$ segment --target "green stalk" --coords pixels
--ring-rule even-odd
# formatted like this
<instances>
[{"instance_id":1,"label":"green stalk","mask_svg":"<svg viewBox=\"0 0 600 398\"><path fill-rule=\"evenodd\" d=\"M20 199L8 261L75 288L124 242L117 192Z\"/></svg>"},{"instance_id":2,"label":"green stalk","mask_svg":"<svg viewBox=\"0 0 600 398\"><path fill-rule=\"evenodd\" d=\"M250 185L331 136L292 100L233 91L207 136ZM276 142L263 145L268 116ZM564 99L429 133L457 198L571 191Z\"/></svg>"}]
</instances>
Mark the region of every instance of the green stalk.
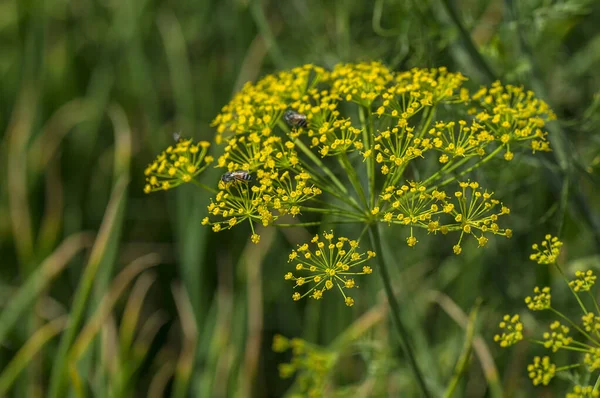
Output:
<instances>
[{"instance_id":1,"label":"green stalk","mask_svg":"<svg viewBox=\"0 0 600 398\"><path fill-rule=\"evenodd\" d=\"M597 379L593 388L594 393L596 391L597 391L600 386L600 374Z\"/></svg>"},{"instance_id":2,"label":"green stalk","mask_svg":"<svg viewBox=\"0 0 600 398\"><path fill-rule=\"evenodd\" d=\"M371 112L364 107L362 105L359 109L359 117L362 127L363 143L365 147L365 151L372 150L373 146L373 134L372 117ZM369 208L374 208L375 188L375 175L374 171L375 167L375 160L374 153L371 153L367 160L367 171L369 190ZM365 117L365 113L367 114L367 118Z\"/></svg>"},{"instance_id":3,"label":"green stalk","mask_svg":"<svg viewBox=\"0 0 600 398\"><path fill-rule=\"evenodd\" d=\"M358 177L347 156L345 153L339 156L338 155L338 160L342 166L348 174L349 179L354 189L359 196L361 201L362 201L365 208L368 208L368 204L367 199L361 184Z\"/></svg>"},{"instance_id":4,"label":"green stalk","mask_svg":"<svg viewBox=\"0 0 600 398\"><path fill-rule=\"evenodd\" d=\"M387 298L394 327L396 331L402 348L408 360L409 365L412 371L423 397L429 398L431 396L426 385L423 375L419 368L410 343L410 337L400 317L400 307L394 295L389 274L385 260L383 258L383 248L381 243L381 239L378 228L378 224L371 224L369 227L369 236L373 250L381 256L377 263L379 269L381 278Z\"/></svg>"},{"instance_id":5,"label":"green stalk","mask_svg":"<svg viewBox=\"0 0 600 398\"><path fill-rule=\"evenodd\" d=\"M306 146L301 140L294 140L294 144L298 146L304 154L320 168L332 181L339 188L341 192L347 195L348 193L346 188L326 165L308 148Z\"/></svg>"},{"instance_id":6,"label":"green stalk","mask_svg":"<svg viewBox=\"0 0 600 398\"><path fill-rule=\"evenodd\" d=\"M466 371L472 351L475 328L475 324L479 307L478 303L470 314L466 332L466 336L462 351L455 368L454 374L444 394L444 398L450 398L453 396L457 386L462 376Z\"/></svg>"},{"instance_id":7,"label":"green stalk","mask_svg":"<svg viewBox=\"0 0 600 398\"><path fill-rule=\"evenodd\" d=\"M438 187L440 187L444 186L453 181L467 174L477 168L480 167L486 163L502 150L503 146L500 146L497 148L482 160L465 170L456 176L447 179L438 185Z\"/></svg>"}]
</instances>

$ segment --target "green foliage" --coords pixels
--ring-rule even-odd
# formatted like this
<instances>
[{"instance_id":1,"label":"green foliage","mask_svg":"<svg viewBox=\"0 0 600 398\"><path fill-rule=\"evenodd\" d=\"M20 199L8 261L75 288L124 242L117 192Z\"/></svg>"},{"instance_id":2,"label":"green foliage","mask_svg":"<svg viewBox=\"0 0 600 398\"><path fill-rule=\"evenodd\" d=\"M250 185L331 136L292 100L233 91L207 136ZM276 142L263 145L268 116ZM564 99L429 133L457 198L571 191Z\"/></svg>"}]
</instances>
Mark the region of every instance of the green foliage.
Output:
<instances>
[{"instance_id":1,"label":"green foliage","mask_svg":"<svg viewBox=\"0 0 600 398\"><path fill-rule=\"evenodd\" d=\"M507 168L505 159L491 160L488 172L471 171L472 180L491 187L512 212L506 216L513 234L512 240L489 239L487 251L474 250L477 241L464 241L461 257L453 255L454 236L425 240L408 248L400 224L377 237L382 257L389 260L389 281L399 303L399 320L412 338L413 351L433 396L537 396L545 390L582 397L594 383L559 371L546 387L532 387L526 368L530 362L543 381L552 364L542 358L548 352L520 343L530 356L515 350L501 350L492 340L502 314L519 312L532 286L552 286L552 306L567 314L580 308L568 287L551 267L526 265L533 244L549 232L563 241L561 264L571 279L577 269L600 269L600 130L599 2L579 0L543 1L391 1L360 2L205 0L61 1L9 0L0 3L0 251L0 396L134 396L281 396L302 393L302 379L279 379L279 363L297 363L288 352L272 352L271 341L276 334L306 342L313 352L327 356L327 367L318 367L318 381L328 396L414 396L418 387L387 319L389 310L376 277L361 281L361 297L351 309L335 298L293 302L283 278L291 249L334 225L334 217L314 214L315 226L255 231L262 236L258 245L249 242L250 228L241 227L215 234L201 223L211 195L186 184L175 191L144 195L143 170L172 140L173 131L198 141L213 141L215 129L209 124L244 83L285 68L311 63L331 69L337 63L380 61L394 71L444 66L471 78L464 84L473 92L495 80L533 90L558 116L548 127L552 152L539 157L517 152ZM220 173L208 166L201 182L216 189ZM526 329L543 331L543 312L538 319L520 317ZM363 227L336 224L340 236L360 236ZM561 364L574 363L567 357L552 358ZM417 169L406 169L418 181Z\"/></svg>"}]
</instances>

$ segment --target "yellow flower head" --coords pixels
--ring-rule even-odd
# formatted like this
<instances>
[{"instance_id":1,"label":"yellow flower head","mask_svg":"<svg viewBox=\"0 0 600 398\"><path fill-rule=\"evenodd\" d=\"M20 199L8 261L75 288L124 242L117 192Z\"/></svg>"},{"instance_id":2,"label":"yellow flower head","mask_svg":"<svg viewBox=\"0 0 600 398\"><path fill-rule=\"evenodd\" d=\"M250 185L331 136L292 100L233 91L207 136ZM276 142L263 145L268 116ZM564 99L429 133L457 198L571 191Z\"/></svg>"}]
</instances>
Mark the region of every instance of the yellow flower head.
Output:
<instances>
[{"instance_id":1,"label":"yellow flower head","mask_svg":"<svg viewBox=\"0 0 600 398\"><path fill-rule=\"evenodd\" d=\"M589 291L594 284L597 276L593 275L593 270L589 270L585 272L583 271L576 271L575 276L577 278L569 282L569 286L574 290L572 291L578 292Z\"/></svg>"},{"instance_id":2,"label":"yellow flower head","mask_svg":"<svg viewBox=\"0 0 600 398\"><path fill-rule=\"evenodd\" d=\"M291 280L295 282L295 288L305 285L309 285L308 289L301 297L309 296L315 299L320 299L327 290L338 290L342 295L347 306L352 306L355 300L345 294L347 290L358 287L353 279L357 275L367 275L372 273L372 269L363 263L376 255L372 252L364 253L358 253L358 246L352 243L348 238L342 237L335 239L333 233L323 233L324 240L312 240L310 244L299 245L297 250L292 251L289 262L295 262L296 275L290 272L285 275L285 280Z\"/></svg>"},{"instance_id":3,"label":"yellow flower head","mask_svg":"<svg viewBox=\"0 0 600 398\"><path fill-rule=\"evenodd\" d=\"M588 385L588 386L575 385L571 391L566 394L565 398L596 398L600 397L600 391L595 391L593 386Z\"/></svg>"},{"instance_id":4,"label":"yellow flower head","mask_svg":"<svg viewBox=\"0 0 600 398\"><path fill-rule=\"evenodd\" d=\"M539 356L535 356L532 364L528 365L527 369L528 371L529 377L532 381L533 385L540 385L538 384L548 385L554 376L556 372L556 365L551 363L548 356L541 358Z\"/></svg>"},{"instance_id":5,"label":"yellow flower head","mask_svg":"<svg viewBox=\"0 0 600 398\"><path fill-rule=\"evenodd\" d=\"M503 86L500 82L496 82L489 88L483 87L472 96L473 103L477 105L475 112L477 120L487 127L503 145L528 141L533 151L551 151L547 137L547 133L542 130L547 121L557 118L545 102L536 98L532 91L527 91L520 87L509 85Z\"/></svg>"},{"instance_id":6,"label":"yellow flower head","mask_svg":"<svg viewBox=\"0 0 600 398\"><path fill-rule=\"evenodd\" d=\"M332 84L332 91L346 101L356 102L368 107L376 100L385 89L387 84L393 79L393 75L387 67L378 62L364 62L366 63L348 64L340 64L335 66L331 74Z\"/></svg>"},{"instance_id":7,"label":"yellow flower head","mask_svg":"<svg viewBox=\"0 0 600 398\"><path fill-rule=\"evenodd\" d=\"M550 287L545 287L541 289L539 287L535 287L534 290L535 296L531 297L529 296L525 298L525 302L530 310L535 311L545 310L551 308L551 300Z\"/></svg>"},{"instance_id":8,"label":"yellow flower head","mask_svg":"<svg viewBox=\"0 0 600 398\"><path fill-rule=\"evenodd\" d=\"M505 315L499 325L503 332L494 336L494 341L498 342L501 347L508 347L515 344L523 339L523 325L520 319L519 315Z\"/></svg>"},{"instance_id":9,"label":"yellow flower head","mask_svg":"<svg viewBox=\"0 0 600 398\"><path fill-rule=\"evenodd\" d=\"M546 265L555 263L560 253L561 248L563 244L557 237L553 237L549 234L545 236L545 240L540 243L542 244L535 244L531 247L536 251L530 255L530 260L534 261L540 264Z\"/></svg>"},{"instance_id":10,"label":"yellow flower head","mask_svg":"<svg viewBox=\"0 0 600 398\"><path fill-rule=\"evenodd\" d=\"M145 169L146 181L144 192L148 193L160 190L167 190L173 188L190 181L205 170L208 165L212 160L212 157L206 155L210 144L204 140L196 144L190 139L179 138L177 142L174 146L170 146L164 151Z\"/></svg>"},{"instance_id":11,"label":"yellow flower head","mask_svg":"<svg viewBox=\"0 0 600 398\"><path fill-rule=\"evenodd\" d=\"M558 351L559 349L567 346L573 342L573 338L568 335L570 331L568 327L561 324L557 320L550 325L550 331L543 334L544 345L546 348L550 348L554 352Z\"/></svg>"}]
</instances>

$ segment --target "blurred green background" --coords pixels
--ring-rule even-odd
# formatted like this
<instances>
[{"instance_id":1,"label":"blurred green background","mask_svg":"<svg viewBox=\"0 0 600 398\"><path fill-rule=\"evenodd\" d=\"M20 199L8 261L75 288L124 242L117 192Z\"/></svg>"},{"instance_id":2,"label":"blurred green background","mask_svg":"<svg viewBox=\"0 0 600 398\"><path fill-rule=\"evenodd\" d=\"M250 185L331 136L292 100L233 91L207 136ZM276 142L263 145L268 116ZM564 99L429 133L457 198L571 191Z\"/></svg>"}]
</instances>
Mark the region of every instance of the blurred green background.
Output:
<instances>
[{"instance_id":1,"label":"blurred green background","mask_svg":"<svg viewBox=\"0 0 600 398\"><path fill-rule=\"evenodd\" d=\"M210 197L192 186L145 196L143 168L172 141L172 132L207 141L213 137L210 121L240 86L269 72L310 62L329 68L339 62L381 60L394 70L444 66L469 76L468 87L475 88L493 81L526 85L552 106L559 118L548 127L554 151L546 156L519 155L507 168L501 160L475 177L511 207L512 240L494 239L486 250L467 250L459 258L452 254L452 241L437 236L424 239L415 250L396 243L404 236L392 228L386 236L387 255L398 260L393 275L406 324L410 326L418 359L434 392L441 393L451 377L465 337L466 316L480 299L476 330L481 350L469 363L455 396L535 396L545 390L532 388L524 368L536 350L524 343L514 350L500 350L491 340L501 315L521 311L524 297L536 285L551 284L556 275L527 261L531 245L549 232L565 239L564 269L600 267L600 2L592 0L440 0L374 1L112 0L4 0L0 2L0 344L0 396L119 396L278 397L296 390L293 379L280 380L276 366L290 357L271 351L272 338L277 333L334 348L341 358L333 370L326 396L415 396L417 392L406 364L392 355L398 348L387 337L386 309L375 277L366 282L356 306L348 310L340 300L292 302L290 287L283 282L289 250L319 229L263 230L260 245L249 244L244 227L216 234L200 224ZM544 391L545 396L559 396L569 384L559 379ZM336 338L350 327L365 330L342 344ZM218 170L202 175L205 184L217 184ZM570 307L566 294L554 293L563 310Z\"/></svg>"}]
</instances>

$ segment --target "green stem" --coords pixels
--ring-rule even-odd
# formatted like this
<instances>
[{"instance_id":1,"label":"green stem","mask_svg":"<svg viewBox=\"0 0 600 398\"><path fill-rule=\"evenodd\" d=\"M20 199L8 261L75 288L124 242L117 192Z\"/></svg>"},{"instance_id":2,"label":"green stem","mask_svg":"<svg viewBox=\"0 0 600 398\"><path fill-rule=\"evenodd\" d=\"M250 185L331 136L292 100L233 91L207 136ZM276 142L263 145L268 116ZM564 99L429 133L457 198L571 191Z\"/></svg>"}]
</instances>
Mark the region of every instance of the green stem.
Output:
<instances>
[{"instance_id":1,"label":"green stem","mask_svg":"<svg viewBox=\"0 0 600 398\"><path fill-rule=\"evenodd\" d=\"M338 160L342 166L348 174L349 179L354 189L362 201L365 208L368 209L368 203L364 191L356 173L349 160L346 153L338 156Z\"/></svg>"},{"instance_id":2,"label":"green stem","mask_svg":"<svg viewBox=\"0 0 600 398\"><path fill-rule=\"evenodd\" d=\"M372 150L373 146L373 129L371 112L363 106L360 106L359 111L359 117L362 127L363 143L365 147L365 151ZM374 208L375 188L375 177L374 173L375 165L375 160L374 153L372 153L367 159L367 175L369 183L369 204L370 208ZM364 116L366 112L367 117Z\"/></svg>"},{"instance_id":3,"label":"green stem","mask_svg":"<svg viewBox=\"0 0 600 398\"><path fill-rule=\"evenodd\" d=\"M192 183L199 187L212 193L218 193L218 190L201 183L194 179L191 179Z\"/></svg>"},{"instance_id":4,"label":"green stem","mask_svg":"<svg viewBox=\"0 0 600 398\"><path fill-rule=\"evenodd\" d=\"M556 262L554 262L554 264L556 268L559 272L563 278L563 279L569 288L571 292L575 297L579 304L584 314L585 315L589 314L583 303L576 292L573 289L569 283L568 279Z\"/></svg>"},{"instance_id":5,"label":"green stem","mask_svg":"<svg viewBox=\"0 0 600 398\"><path fill-rule=\"evenodd\" d=\"M318 226L322 225L323 221L315 221L315 222L293 223L287 224L281 223L283 224L273 224L273 226L277 227L286 228L303 227L314 226ZM331 224L349 224L360 223L360 221L350 220L339 220L335 221L329 221L326 223Z\"/></svg>"},{"instance_id":6,"label":"green stem","mask_svg":"<svg viewBox=\"0 0 600 398\"><path fill-rule=\"evenodd\" d=\"M442 3L449 15L451 19L458 29L463 40L465 48L467 52L476 65L479 70L482 71L486 78L489 82L496 81L496 76L488 64L477 49L470 35L460 18L453 2L449 0L442 0Z\"/></svg>"},{"instance_id":7,"label":"green stem","mask_svg":"<svg viewBox=\"0 0 600 398\"><path fill-rule=\"evenodd\" d=\"M392 321L396 331L402 348L408 360L408 362L423 397L429 398L431 396L426 385L423 375L418 366L415 356L411 347L409 335L400 317L400 307L395 297L392 287L389 273L383 255L383 249L377 223L369 225L369 235L372 247L375 252L379 254L380 260L376 262L379 267L380 274L390 309Z\"/></svg>"},{"instance_id":8,"label":"green stem","mask_svg":"<svg viewBox=\"0 0 600 398\"><path fill-rule=\"evenodd\" d=\"M467 174L477 168L480 167L486 163L502 150L503 146L500 146L497 148L482 160L465 170L456 176L450 178L444 181L437 186L440 187L444 186L453 181Z\"/></svg>"},{"instance_id":9,"label":"green stem","mask_svg":"<svg viewBox=\"0 0 600 398\"><path fill-rule=\"evenodd\" d=\"M593 392L597 391L600 386L600 374L597 379L593 388Z\"/></svg>"},{"instance_id":10,"label":"green stem","mask_svg":"<svg viewBox=\"0 0 600 398\"><path fill-rule=\"evenodd\" d=\"M570 325L595 344L600 345L600 342L599 342L590 336L586 331L582 329L576 324L567 317L553 308L551 306L549 309L558 316L569 323Z\"/></svg>"}]
</instances>

